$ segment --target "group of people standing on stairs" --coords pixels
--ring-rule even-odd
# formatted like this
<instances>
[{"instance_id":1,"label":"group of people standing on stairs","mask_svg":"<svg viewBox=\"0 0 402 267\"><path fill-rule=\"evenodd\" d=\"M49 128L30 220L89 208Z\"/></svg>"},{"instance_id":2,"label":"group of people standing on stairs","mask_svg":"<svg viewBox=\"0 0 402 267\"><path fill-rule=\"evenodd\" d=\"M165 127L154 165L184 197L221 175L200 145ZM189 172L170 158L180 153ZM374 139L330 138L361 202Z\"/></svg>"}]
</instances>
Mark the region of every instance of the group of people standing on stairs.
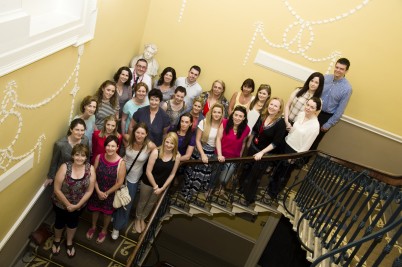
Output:
<instances>
[{"instance_id":1,"label":"group of people standing on stairs","mask_svg":"<svg viewBox=\"0 0 402 267\"><path fill-rule=\"evenodd\" d=\"M254 156L255 164L245 165L239 177L240 190L249 202L253 202L260 177L252 175L252 171L265 167L260 161L262 157L270 154L300 152L317 147L323 135L338 122L343 113L352 92L351 86L345 77L350 65L348 59L342 58L336 62L334 74L324 76L318 72L311 74L302 87L295 89L286 104L281 98L271 96L271 86L261 83L254 98L255 83L253 79L245 79L238 92L233 94L229 102L225 97L225 83L219 79L214 81L209 91L203 92L197 81L202 69L195 65L190 68L187 77L177 77L174 68L168 67L163 70L159 79L152 84L152 79L146 75L147 63L146 59L139 59L133 69L120 67L113 78L102 83L94 95L85 97L80 106L81 113L71 122L67 135L55 143L50 167L45 186L54 183L53 205L56 214L55 233L52 250L55 255L59 253L63 230L66 229L67 255L72 258L75 254L73 239L78 223L78 219L85 206L92 214L92 223L85 236L90 240L95 236L99 216L103 214L103 224L95 242L101 244L106 238L110 222L113 217L112 239L117 239L121 230L128 224L130 211L139 187L140 194L133 229L140 234L146 227L146 219L160 195L166 190L177 172L184 176L182 194L189 198L200 192L211 193L217 180L223 192L230 177L236 170L235 165L226 163L226 159L244 156ZM123 183L127 184L132 201L124 208L114 209L112 205L115 192ZM208 162L212 158L217 158L222 164L220 172L213 178L211 166ZM179 167L180 162L199 158L204 164L183 167ZM273 181L273 198L280 191L282 185Z\"/></svg>"}]
</instances>

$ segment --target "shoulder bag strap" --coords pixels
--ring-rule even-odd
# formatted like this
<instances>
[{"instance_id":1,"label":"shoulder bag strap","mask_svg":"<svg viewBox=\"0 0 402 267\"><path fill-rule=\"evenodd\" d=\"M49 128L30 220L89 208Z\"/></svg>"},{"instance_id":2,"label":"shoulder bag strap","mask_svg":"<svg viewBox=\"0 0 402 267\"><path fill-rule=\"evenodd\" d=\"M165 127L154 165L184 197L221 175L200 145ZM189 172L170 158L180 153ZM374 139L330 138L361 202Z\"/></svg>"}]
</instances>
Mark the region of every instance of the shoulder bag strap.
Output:
<instances>
[{"instance_id":1,"label":"shoulder bag strap","mask_svg":"<svg viewBox=\"0 0 402 267\"><path fill-rule=\"evenodd\" d=\"M136 161L142 151L145 146L144 144L141 149L138 153L134 160L129 169L126 173L126 175L130 172Z\"/></svg>"}]
</instances>

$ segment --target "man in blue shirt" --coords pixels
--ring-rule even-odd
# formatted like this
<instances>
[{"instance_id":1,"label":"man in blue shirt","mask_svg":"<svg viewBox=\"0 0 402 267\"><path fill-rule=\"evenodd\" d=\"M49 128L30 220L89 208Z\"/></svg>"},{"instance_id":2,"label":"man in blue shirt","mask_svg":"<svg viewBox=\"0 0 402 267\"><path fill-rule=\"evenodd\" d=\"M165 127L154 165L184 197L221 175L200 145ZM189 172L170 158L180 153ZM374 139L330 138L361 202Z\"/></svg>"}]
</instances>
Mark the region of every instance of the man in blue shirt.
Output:
<instances>
[{"instance_id":1,"label":"man in blue shirt","mask_svg":"<svg viewBox=\"0 0 402 267\"><path fill-rule=\"evenodd\" d=\"M348 80L345 78L346 72L347 73L350 66L349 60L345 58L339 58L336 63L334 70L334 74L329 74L325 76L324 86L322 96L323 105L322 106L322 110L318 116L318 118L320 125L320 132L310 149L315 150L324 136L326 132L338 122L344 112L345 109L352 93L352 87Z\"/></svg>"}]
</instances>

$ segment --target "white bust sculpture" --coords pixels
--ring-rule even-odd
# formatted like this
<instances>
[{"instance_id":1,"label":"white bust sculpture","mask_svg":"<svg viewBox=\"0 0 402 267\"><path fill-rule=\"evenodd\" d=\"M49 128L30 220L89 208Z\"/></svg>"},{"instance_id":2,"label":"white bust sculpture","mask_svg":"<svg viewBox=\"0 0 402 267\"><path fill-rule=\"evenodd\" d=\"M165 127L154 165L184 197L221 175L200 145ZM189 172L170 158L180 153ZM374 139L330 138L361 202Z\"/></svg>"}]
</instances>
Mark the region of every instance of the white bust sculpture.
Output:
<instances>
[{"instance_id":1,"label":"white bust sculpture","mask_svg":"<svg viewBox=\"0 0 402 267\"><path fill-rule=\"evenodd\" d=\"M153 78L157 75L158 71L159 65L157 61L154 57L154 56L157 52L157 46L154 44L147 44L144 46L144 50L143 54L135 56L131 61L130 63L130 67L134 68L136 63L139 58L147 60L148 64L147 71L146 73L152 77L150 78Z\"/></svg>"}]
</instances>

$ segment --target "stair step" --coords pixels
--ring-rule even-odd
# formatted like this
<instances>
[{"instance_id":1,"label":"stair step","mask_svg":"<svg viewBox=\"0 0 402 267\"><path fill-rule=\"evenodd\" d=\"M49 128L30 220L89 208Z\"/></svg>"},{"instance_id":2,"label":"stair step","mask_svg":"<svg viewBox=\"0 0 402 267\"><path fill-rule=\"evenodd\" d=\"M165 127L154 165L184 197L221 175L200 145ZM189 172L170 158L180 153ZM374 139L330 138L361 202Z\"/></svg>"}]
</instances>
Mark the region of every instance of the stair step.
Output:
<instances>
[{"instance_id":1,"label":"stair step","mask_svg":"<svg viewBox=\"0 0 402 267\"><path fill-rule=\"evenodd\" d=\"M44 245L35 247L34 251L37 256L34 261L39 264L39 262L48 261L56 266L85 266L86 262L90 266L124 266L129 256L136 246L139 235L133 228L134 221L132 218L127 227L120 232L120 236L117 240L113 240L110 235L112 227L112 222L110 225L110 230L107 235L105 241L101 244L96 244L96 239L101 229L99 225L92 240L88 240L86 237L86 233L91 224L91 213L86 211L82 214L74 239L74 241L76 252L76 256L73 258L68 258L66 253L65 238L63 235L61 250L60 254L56 256L51 253L51 247L53 242L54 236L52 236L46 241ZM47 224L53 224L54 220L54 214L51 215L43 221ZM100 218L98 224L102 224L102 218ZM51 230L53 225L48 225Z\"/></svg>"},{"instance_id":2,"label":"stair step","mask_svg":"<svg viewBox=\"0 0 402 267\"><path fill-rule=\"evenodd\" d=\"M254 208L250 208L247 206L242 205L238 203L233 203L232 206L232 212L235 213L245 213L243 212L249 213L253 215L257 215L259 213L255 211Z\"/></svg>"},{"instance_id":3,"label":"stair step","mask_svg":"<svg viewBox=\"0 0 402 267\"><path fill-rule=\"evenodd\" d=\"M33 259L28 263L23 267L36 267L40 266L53 267L60 267L60 265L38 255L35 255Z\"/></svg>"},{"instance_id":4,"label":"stair step","mask_svg":"<svg viewBox=\"0 0 402 267\"><path fill-rule=\"evenodd\" d=\"M207 209L203 207L201 207L195 204L191 203L190 205L189 203L189 208L190 208L189 212L192 214L205 214L209 216L213 216L213 213L212 213Z\"/></svg>"},{"instance_id":5,"label":"stair step","mask_svg":"<svg viewBox=\"0 0 402 267\"><path fill-rule=\"evenodd\" d=\"M119 262L93 251L93 250L83 246L77 242L75 244L76 254L74 258L69 258L66 253L66 247L64 244L61 246L60 255L55 256L51 253L51 249L53 238L53 236L47 240L43 246L39 246L34 250L35 254L39 255L42 261L40 262L49 261L57 266L114 266L125 266L124 262Z\"/></svg>"},{"instance_id":6,"label":"stair step","mask_svg":"<svg viewBox=\"0 0 402 267\"><path fill-rule=\"evenodd\" d=\"M178 214L182 214L186 215L190 217L192 217L193 214L175 205L170 205L169 213L173 215Z\"/></svg>"},{"instance_id":7,"label":"stair step","mask_svg":"<svg viewBox=\"0 0 402 267\"><path fill-rule=\"evenodd\" d=\"M126 227L120 231L120 237L126 238L133 241L137 241L139 238L139 234L135 231L134 224L134 217L132 213L129 221ZM89 228L91 224L91 216L92 216L91 212L86 211L82 213L80 221L80 225L84 225L87 227L85 231L84 238L86 233L86 232ZM98 228L100 229L102 221L101 215L98 221ZM109 226L111 230L113 226L113 222L112 221Z\"/></svg>"},{"instance_id":8,"label":"stair step","mask_svg":"<svg viewBox=\"0 0 402 267\"><path fill-rule=\"evenodd\" d=\"M217 213L225 213L231 216L234 216L235 214L235 213L228 209L219 205L220 204L212 203L211 202L211 207L210 212L214 214Z\"/></svg>"},{"instance_id":9,"label":"stair step","mask_svg":"<svg viewBox=\"0 0 402 267\"><path fill-rule=\"evenodd\" d=\"M279 213L277 209L277 207L265 204L258 201L256 201L255 204L254 211L259 212L270 212L276 214L278 214Z\"/></svg>"}]
</instances>

